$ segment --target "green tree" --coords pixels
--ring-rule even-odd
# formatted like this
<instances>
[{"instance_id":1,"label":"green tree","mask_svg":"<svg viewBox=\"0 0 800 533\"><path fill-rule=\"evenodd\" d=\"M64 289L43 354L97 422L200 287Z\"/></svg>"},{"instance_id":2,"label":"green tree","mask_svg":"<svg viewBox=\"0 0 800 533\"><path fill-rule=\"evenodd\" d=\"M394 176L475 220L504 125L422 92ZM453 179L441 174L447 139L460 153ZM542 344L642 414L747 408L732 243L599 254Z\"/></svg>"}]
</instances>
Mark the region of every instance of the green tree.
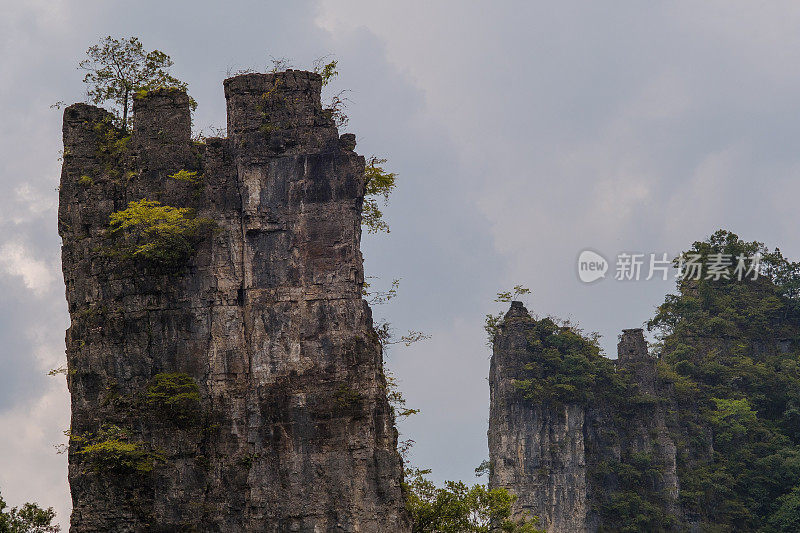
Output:
<instances>
[{"instance_id":1,"label":"green tree","mask_svg":"<svg viewBox=\"0 0 800 533\"><path fill-rule=\"evenodd\" d=\"M678 448L678 470L682 502L687 519L718 531L796 531L797 485L800 474L800 288L800 264L787 260L778 249L770 251L760 242L746 242L730 231L719 230L705 240L696 242L681 257L699 256L698 264L706 265L724 257L732 272L742 256L757 275L710 278L706 271L677 281L677 292L667 296L648 326L660 333L659 377L675 389L674 411L680 431L672 435ZM760 265L749 259L760 253Z\"/></svg>"},{"instance_id":2,"label":"green tree","mask_svg":"<svg viewBox=\"0 0 800 533\"><path fill-rule=\"evenodd\" d=\"M383 214L380 208L380 199L385 207L388 203L389 197L396 187L396 173L388 172L382 167L388 160L371 156L367 162L365 169L366 188L363 206L362 222L370 233L384 232L389 233L389 227L383 218Z\"/></svg>"},{"instance_id":3,"label":"green tree","mask_svg":"<svg viewBox=\"0 0 800 533\"><path fill-rule=\"evenodd\" d=\"M800 484L789 493L778 499L779 506L776 512L770 517L768 524L770 531L785 533L795 533L800 530Z\"/></svg>"},{"instance_id":4,"label":"green tree","mask_svg":"<svg viewBox=\"0 0 800 533\"><path fill-rule=\"evenodd\" d=\"M0 533L56 533L61 531L61 527L52 523L56 514L52 507L47 509L43 509L34 503L26 503L20 508L14 507L7 510L7 506L0 493Z\"/></svg>"},{"instance_id":5,"label":"green tree","mask_svg":"<svg viewBox=\"0 0 800 533\"><path fill-rule=\"evenodd\" d=\"M407 471L406 492L406 506L412 517L412 533L492 533L496 532L519 533L541 533L535 526L537 519L512 518L512 504L517 498L504 489L488 489L485 485L477 484L470 486L460 481L446 481L442 487L438 487L425 477L430 471L414 469Z\"/></svg>"},{"instance_id":6,"label":"green tree","mask_svg":"<svg viewBox=\"0 0 800 533\"><path fill-rule=\"evenodd\" d=\"M127 118L132 105L132 98L135 93L162 87L176 87L186 90L187 84L172 76L168 71L173 64L171 57L159 50L146 51L137 37L118 39L108 36L87 50L87 58L79 62L79 69L87 71L83 80L88 86L87 92L90 101L98 105L109 100L117 106L115 110L121 118L122 128L127 129ZM192 100L193 108L197 104Z\"/></svg>"},{"instance_id":7,"label":"green tree","mask_svg":"<svg viewBox=\"0 0 800 533\"><path fill-rule=\"evenodd\" d=\"M496 314L486 314L484 328L487 335L487 346L493 346L494 338L504 317L505 311L502 311ZM531 290L522 285L515 285L511 290L498 292L494 301L501 303L506 303L510 302L515 298L519 298L531 294Z\"/></svg>"},{"instance_id":8,"label":"green tree","mask_svg":"<svg viewBox=\"0 0 800 533\"><path fill-rule=\"evenodd\" d=\"M128 260L134 259L165 267L178 267L191 256L204 233L214 227L214 222L209 219L197 217L192 209L161 205L158 201L143 200L130 202L125 210L115 212L110 215L109 235L119 238L111 255Z\"/></svg>"}]
</instances>

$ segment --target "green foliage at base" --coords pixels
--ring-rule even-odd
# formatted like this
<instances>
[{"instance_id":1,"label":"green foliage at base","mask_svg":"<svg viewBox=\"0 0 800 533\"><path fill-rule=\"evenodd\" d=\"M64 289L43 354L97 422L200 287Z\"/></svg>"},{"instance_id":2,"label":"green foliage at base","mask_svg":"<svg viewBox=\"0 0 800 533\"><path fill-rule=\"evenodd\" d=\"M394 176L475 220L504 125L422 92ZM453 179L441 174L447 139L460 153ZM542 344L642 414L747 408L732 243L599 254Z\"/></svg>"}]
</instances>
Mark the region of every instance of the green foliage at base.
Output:
<instances>
[{"instance_id":1,"label":"green foliage at base","mask_svg":"<svg viewBox=\"0 0 800 533\"><path fill-rule=\"evenodd\" d=\"M52 507L47 509L43 509L34 503L26 503L20 508L14 507L7 510L7 506L0 493L0 533L57 533L61 531L60 526L53 524L56 514Z\"/></svg>"},{"instance_id":2,"label":"green foliage at base","mask_svg":"<svg viewBox=\"0 0 800 533\"><path fill-rule=\"evenodd\" d=\"M758 278L705 279L687 279L678 281L676 294L668 295L649 326L660 331L662 359L658 375L673 386L678 430L672 435L678 447L678 472L681 489L681 503L691 519L717 531L797 531L798 485L800 478L800 293L800 264L787 261L777 249L771 252L760 243L742 241L736 234L720 230L705 241L697 242L685 254L698 254L705 265L722 253L733 271L739 256L762 255Z\"/></svg>"},{"instance_id":3,"label":"green foliage at base","mask_svg":"<svg viewBox=\"0 0 800 533\"><path fill-rule=\"evenodd\" d=\"M407 472L407 481L404 485L406 493L406 506L412 518L412 533L487 533L496 532L519 533L542 533L535 527L537 519L511 518L511 508L516 497L504 489L489 489L484 485L478 484L470 486L460 481L446 481L443 487L438 487L425 477L427 470L412 470Z\"/></svg>"},{"instance_id":4,"label":"green foliage at base","mask_svg":"<svg viewBox=\"0 0 800 533\"><path fill-rule=\"evenodd\" d=\"M166 414L177 422L182 423L192 422L198 420L201 414L201 399L199 386L191 376L181 373L160 373L153 377L148 387L145 397L148 405Z\"/></svg>"},{"instance_id":5,"label":"green foliage at base","mask_svg":"<svg viewBox=\"0 0 800 533\"><path fill-rule=\"evenodd\" d=\"M209 219L196 217L194 211L189 208L179 208L162 205L158 202L144 199L128 203L127 209L110 214L109 235L116 240L112 249L112 255L124 260L141 261L152 265L174 269L179 268L193 255L203 235L214 227L214 222Z\"/></svg>"},{"instance_id":6,"label":"green foliage at base","mask_svg":"<svg viewBox=\"0 0 800 533\"><path fill-rule=\"evenodd\" d=\"M91 437L71 437L72 441L83 445L74 453L86 461L94 472L100 474L116 474L129 473L144 474L152 472L157 455L146 450L141 443L129 441L129 437L126 431L116 426L106 425L95 435Z\"/></svg>"}]
</instances>

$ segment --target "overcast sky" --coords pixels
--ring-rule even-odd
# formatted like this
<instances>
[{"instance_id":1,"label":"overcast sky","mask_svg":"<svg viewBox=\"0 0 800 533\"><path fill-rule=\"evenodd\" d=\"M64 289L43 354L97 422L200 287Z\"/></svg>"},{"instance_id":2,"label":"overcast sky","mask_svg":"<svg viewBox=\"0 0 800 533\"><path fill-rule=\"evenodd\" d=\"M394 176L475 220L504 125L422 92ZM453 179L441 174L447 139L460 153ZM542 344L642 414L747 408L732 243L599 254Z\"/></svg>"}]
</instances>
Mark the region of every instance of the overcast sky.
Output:
<instances>
[{"instance_id":1,"label":"overcast sky","mask_svg":"<svg viewBox=\"0 0 800 533\"><path fill-rule=\"evenodd\" d=\"M359 153L386 157L400 184L386 213L392 234L364 237L367 275L402 279L398 299L376 310L399 330L421 329L433 337L410 348L395 347L386 355L411 406L423 411L401 426L402 433L415 439L414 465L432 468L436 479L457 478L473 481L472 469L486 457L489 352L482 327L484 314L503 309L492 301L495 292L521 282L534 292L525 302L536 314L568 317L603 336L602 346L612 355L620 329L640 326L672 287L672 282L613 280L614 256L620 252L673 254L722 227L780 248L794 260L800 255L796 210L800 165L800 5L796 2L436 2L314 1L246 2L1 0L0 33L0 393L0 490L12 506L30 500L55 506L64 524L70 511L65 458L54 451L69 423L69 400L63 377L47 377L47 370L64 363L64 330L68 326L56 225L61 113L48 107L56 101L75 102L86 98L76 66L87 47L106 35L140 37L146 48L167 51L175 61L174 74L185 80L198 103L194 127L225 126L223 78L240 68L268 69L270 56L291 58L296 68L309 67L315 58L335 53L341 74L331 90L350 89L349 130L357 135ZM578 280L576 256L588 247L612 261L608 278L587 286Z\"/></svg>"}]
</instances>

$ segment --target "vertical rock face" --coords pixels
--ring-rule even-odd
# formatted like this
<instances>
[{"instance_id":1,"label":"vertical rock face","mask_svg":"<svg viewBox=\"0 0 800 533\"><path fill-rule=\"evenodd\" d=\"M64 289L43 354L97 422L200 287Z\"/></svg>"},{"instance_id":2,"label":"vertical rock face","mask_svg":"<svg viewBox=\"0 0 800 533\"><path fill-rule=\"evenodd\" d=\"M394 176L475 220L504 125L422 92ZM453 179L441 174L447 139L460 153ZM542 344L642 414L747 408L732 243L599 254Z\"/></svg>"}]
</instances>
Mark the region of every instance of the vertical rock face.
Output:
<instances>
[{"instance_id":1,"label":"vertical rock face","mask_svg":"<svg viewBox=\"0 0 800 533\"><path fill-rule=\"evenodd\" d=\"M569 533L600 530L609 531L638 526L647 531L663 531L677 527L680 517L676 468L676 449L667 427L662 398L669 395L658 384L655 358L649 356L642 330L625 330L620 338L616 373L620 381L610 395L595 394L592 402L533 401L525 398L514 382L525 378L525 365L553 355L544 354L540 343L531 335L538 323L519 302L513 302L495 338L489 379L491 400L488 438L491 464L490 486L506 488L517 496L514 513L539 516L541 524L548 532ZM638 523L636 517L622 516L619 511L633 498L632 507L646 506L653 517L652 522ZM629 472L637 472L637 483L631 484Z\"/></svg>"},{"instance_id":2,"label":"vertical rock face","mask_svg":"<svg viewBox=\"0 0 800 533\"><path fill-rule=\"evenodd\" d=\"M321 77L307 72L244 75L225 80L229 137L191 142L189 104L186 93L163 89L139 97L134 104L134 130L130 139L114 128L106 111L79 103L66 109L64 119L65 156L60 189L59 230L63 240L63 268L72 323L67 333L68 376L72 405L69 475L73 500L72 531L353 531L409 531L401 490L402 471L391 409L387 402L380 344L373 332L370 309L361 297L363 278L360 238L364 159L354 153L352 136L341 136L320 103ZM109 218L142 199L185 210L171 214L179 219L110 231ZM183 245L177 257L162 258L164 242ZM174 238L181 224L191 225L192 231Z\"/></svg>"},{"instance_id":3,"label":"vertical rock face","mask_svg":"<svg viewBox=\"0 0 800 533\"><path fill-rule=\"evenodd\" d=\"M527 336L536 323L521 302L513 302L495 339L490 370L490 411L488 436L491 466L490 487L505 488L517 496L515 507L516 512L540 517L540 524L549 531L566 532L587 531L587 473L584 432L586 411L584 407L576 404L553 407L541 404L533 404L523 399L514 385L531 353Z\"/></svg>"}]
</instances>

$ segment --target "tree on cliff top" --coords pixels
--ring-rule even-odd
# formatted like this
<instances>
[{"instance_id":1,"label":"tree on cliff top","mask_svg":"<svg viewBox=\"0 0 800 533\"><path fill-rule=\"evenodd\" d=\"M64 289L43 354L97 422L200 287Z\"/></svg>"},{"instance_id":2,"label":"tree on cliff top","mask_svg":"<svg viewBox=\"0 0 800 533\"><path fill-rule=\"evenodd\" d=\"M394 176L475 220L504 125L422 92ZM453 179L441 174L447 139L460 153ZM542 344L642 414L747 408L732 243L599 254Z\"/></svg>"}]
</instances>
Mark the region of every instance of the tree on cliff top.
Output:
<instances>
[{"instance_id":1,"label":"tree on cliff top","mask_svg":"<svg viewBox=\"0 0 800 533\"><path fill-rule=\"evenodd\" d=\"M88 85L87 91L89 99L92 103L99 104L110 100L119 108L115 110L121 119L123 129L127 128L127 118L131 108L133 95L138 91L154 89L160 87L176 87L186 90L187 84L171 75L168 70L173 64L170 56L159 50L146 51L138 38L116 39L108 36L87 50L87 58L79 63L79 69L87 71L83 81Z\"/></svg>"}]
</instances>

